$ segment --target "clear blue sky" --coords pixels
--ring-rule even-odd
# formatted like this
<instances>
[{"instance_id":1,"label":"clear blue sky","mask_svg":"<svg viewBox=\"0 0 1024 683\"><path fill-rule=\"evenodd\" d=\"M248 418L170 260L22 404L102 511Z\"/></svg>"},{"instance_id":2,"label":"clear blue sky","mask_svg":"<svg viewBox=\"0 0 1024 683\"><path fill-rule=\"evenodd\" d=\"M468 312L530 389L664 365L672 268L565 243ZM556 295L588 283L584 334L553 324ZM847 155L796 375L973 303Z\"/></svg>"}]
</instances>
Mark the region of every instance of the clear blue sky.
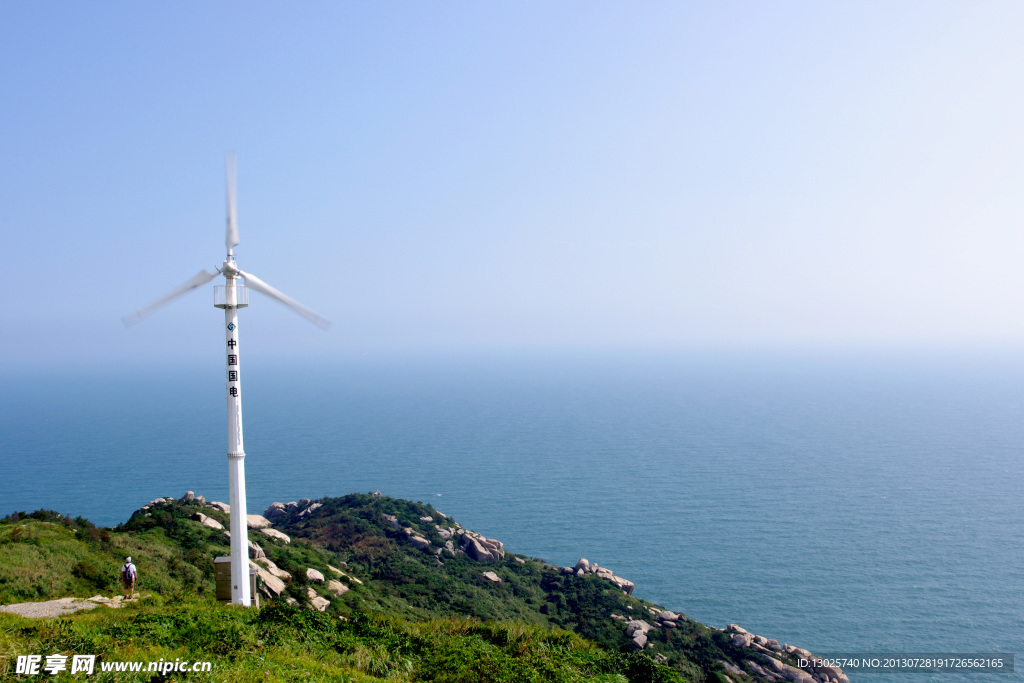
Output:
<instances>
[{"instance_id":1,"label":"clear blue sky","mask_svg":"<svg viewBox=\"0 0 1024 683\"><path fill-rule=\"evenodd\" d=\"M243 341L260 352L327 357L414 351L502 348L679 348L727 346L927 346L1022 343L1024 332L1024 4L1016 2L806 2L516 3L365 2L243 3L1 3L0 8L0 284L0 354L3 365L38 364L54 357L82 363L219 353L220 315L205 287L127 331L119 318L224 258L224 150L238 153L239 265L334 320L327 334L265 298L243 312Z\"/></svg>"}]
</instances>

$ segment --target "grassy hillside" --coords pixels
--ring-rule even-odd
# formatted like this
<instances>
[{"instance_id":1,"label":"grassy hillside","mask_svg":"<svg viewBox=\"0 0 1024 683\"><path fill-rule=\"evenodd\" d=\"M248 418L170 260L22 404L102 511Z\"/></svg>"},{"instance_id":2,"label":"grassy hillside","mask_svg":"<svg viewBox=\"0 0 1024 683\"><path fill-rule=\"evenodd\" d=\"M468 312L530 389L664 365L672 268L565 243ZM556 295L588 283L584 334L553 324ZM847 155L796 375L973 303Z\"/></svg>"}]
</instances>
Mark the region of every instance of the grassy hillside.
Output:
<instances>
[{"instance_id":1,"label":"grassy hillside","mask_svg":"<svg viewBox=\"0 0 1024 683\"><path fill-rule=\"evenodd\" d=\"M290 574L280 595L262 585L264 609L238 609L214 601L214 556L230 554L226 533L197 521L199 513L228 526L228 515L195 502L164 501L145 507L120 526L103 530L80 518L73 520L48 511L12 515L0 521L0 604L64 597L119 594L118 568L130 554L141 571L137 590L148 597L123 609L100 608L60 619L35 621L0 613L0 672L11 672L16 654L95 653L110 660L209 659L215 663L211 674L190 673L187 680L222 680L653 681L723 681L726 673L722 661L737 666L752 653L732 643L732 636L682 617L674 625L651 629L641 652L626 632L626 621L643 619L658 626L655 616L662 608L627 594L607 578L591 573L577 576L539 560L507 552L484 563L459 550L460 525L427 505L365 494L320 500L275 517L273 527L291 537L290 544L250 529L250 534L278 569ZM338 585L306 576L310 568L348 588L339 596ZM325 612L308 609L312 597L324 597ZM732 673L732 681L759 680Z\"/></svg>"}]
</instances>

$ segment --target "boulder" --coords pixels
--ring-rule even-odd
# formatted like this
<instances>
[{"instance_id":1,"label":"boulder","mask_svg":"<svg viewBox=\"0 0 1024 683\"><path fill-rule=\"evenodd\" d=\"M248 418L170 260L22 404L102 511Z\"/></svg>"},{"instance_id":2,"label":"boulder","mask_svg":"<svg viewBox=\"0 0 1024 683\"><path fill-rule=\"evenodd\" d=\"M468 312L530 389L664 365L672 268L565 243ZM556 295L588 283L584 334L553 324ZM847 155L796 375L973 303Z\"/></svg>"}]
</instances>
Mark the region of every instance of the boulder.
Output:
<instances>
[{"instance_id":1,"label":"boulder","mask_svg":"<svg viewBox=\"0 0 1024 683\"><path fill-rule=\"evenodd\" d=\"M462 548L470 558L480 562L496 562L500 559L502 555L501 551L489 549L483 546L478 539L466 534L461 537L460 544Z\"/></svg>"},{"instance_id":2,"label":"boulder","mask_svg":"<svg viewBox=\"0 0 1024 683\"><path fill-rule=\"evenodd\" d=\"M339 597L345 593L349 591L349 588L340 582L336 580L330 580L327 584L327 589L334 594Z\"/></svg>"},{"instance_id":3,"label":"boulder","mask_svg":"<svg viewBox=\"0 0 1024 683\"><path fill-rule=\"evenodd\" d=\"M307 568L305 573L307 580L312 581L323 583L325 579L324 575L319 571L315 569L311 568Z\"/></svg>"},{"instance_id":4,"label":"boulder","mask_svg":"<svg viewBox=\"0 0 1024 683\"><path fill-rule=\"evenodd\" d=\"M207 503L207 507L219 510L226 513L230 514L230 505L222 502L216 501L212 501Z\"/></svg>"},{"instance_id":5,"label":"boulder","mask_svg":"<svg viewBox=\"0 0 1024 683\"><path fill-rule=\"evenodd\" d=\"M353 576L347 574L343 571L330 565L327 565L328 569L333 572L341 576L346 578L355 583L359 585L363 585L363 582L359 579ZM343 563L341 564L345 565L347 569L347 564Z\"/></svg>"},{"instance_id":6,"label":"boulder","mask_svg":"<svg viewBox=\"0 0 1024 683\"><path fill-rule=\"evenodd\" d=\"M621 590L628 595L632 595L635 585L634 583L618 576L613 575L610 579Z\"/></svg>"},{"instance_id":7,"label":"boulder","mask_svg":"<svg viewBox=\"0 0 1024 683\"><path fill-rule=\"evenodd\" d=\"M288 580L292 579L291 574L277 567L275 563L268 558L264 557L256 560L257 563L265 568L267 572L278 578Z\"/></svg>"},{"instance_id":8,"label":"boulder","mask_svg":"<svg viewBox=\"0 0 1024 683\"><path fill-rule=\"evenodd\" d=\"M271 522L261 515L251 514L253 515L247 515L247 526L251 529L262 529L271 526Z\"/></svg>"},{"instance_id":9,"label":"boulder","mask_svg":"<svg viewBox=\"0 0 1024 683\"><path fill-rule=\"evenodd\" d=\"M273 523L279 521L288 517L288 514L283 503L277 502L273 503L264 511L263 516Z\"/></svg>"},{"instance_id":10,"label":"boulder","mask_svg":"<svg viewBox=\"0 0 1024 683\"><path fill-rule=\"evenodd\" d=\"M725 631L727 632L731 632L743 634L749 633L744 629L736 624L727 624Z\"/></svg>"},{"instance_id":11,"label":"boulder","mask_svg":"<svg viewBox=\"0 0 1024 683\"><path fill-rule=\"evenodd\" d=\"M265 553L260 546L250 539L248 542L248 551L249 559L257 560L255 559L265 558ZM230 532L225 532L230 537Z\"/></svg>"},{"instance_id":12,"label":"boulder","mask_svg":"<svg viewBox=\"0 0 1024 683\"><path fill-rule=\"evenodd\" d=\"M679 615L673 612L667 610L663 610L658 614L658 618L664 621L678 621Z\"/></svg>"},{"instance_id":13,"label":"boulder","mask_svg":"<svg viewBox=\"0 0 1024 683\"><path fill-rule=\"evenodd\" d=\"M192 519L196 520L205 526L222 531L225 527L219 522L201 513L197 513L193 514Z\"/></svg>"},{"instance_id":14,"label":"boulder","mask_svg":"<svg viewBox=\"0 0 1024 683\"><path fill-rule=\"evenodd\" d=\"M309 505L312 501L307 498L303 498L298 501L298 507L300 508L304 508Z\"/></svg>"},{"instance_id":15,"label":"boulder","mask_svg":"<svg viewBox=\"0 0 1024 683\"><path fill-rule=\"evenodd\" d=\"M638 632L633 635L631 642L631 645L634 649L639 650L643 650L647 643L647 637L644 633Z\"/></svg>"},{"instance_id":16,"label":"boulder","mask_svg":"<svg viewBox=\"0 0 1024 683\"><path fill-rule=\"evenodd\" d=\"M422 516L418 519L422 522L427 523L431 523L434 521L433 517L429 516Z\"/></svg>"},{"instance_id":17,"label":"boulder","mask_svg":"<svg viewBox=\"0 0 1024 683\"><path fill-rule=\"evenodd\" d=\"M745 672L739 667L731 663L724 660L719 660L719 664L720 664L730 673L737 676L745 675Z\"/></svg>"},{"instance_id":18,"label":"boulder","mask_svg":"<svg viewBox=\"0 0 1024 683\"><path fill-rule=\"evenodd\" d=\"M392 515L386 514L382 514L383 518L389 523L393 530L398 530L402 528L396 517Z\"/></svg>"},{"instance_id":19,"label":"boulder","mask_svg":"<svg viewBox=\"0 0 1024 683\"><path fill-rule=\"evenodd\" d=\"M767 648L777 651L781 651L782 649L778 641L773 639L768 639L765 644Z\"/></svg>"},{"instance_id":20,"label":"boulder","mask_svg":"<svg viewBox=\"0 0 1024 683\"><path fill-rule=\"evenodd\" d=\"M285 509L288 514L292 514L298 511L299 507L297 502L292 501L285 504Z\"/></svg>"},{"instance_id":21,"label":"boulder","mask_svg":"<svg viewBox=\"0 0 1024 683\"><path fill-rule=\"evenodd\" d=\"M502 579L496 575L493 571L483 572L482 576L487 579L493 582L497 583L501 583Z\"/></svg>"},{"instance_id":22,"label":"boulder","mask_svg":"<svg viewBox=\"0 0 1024 683\"><path fill-rule=\"evenodd\" d=\"M414 535L409 536L409 541L419 549L428 552L432 552L432 547L430 542L426 539L420 536Z\"/></svg>"},{"instance_id":23,"label":"boulder","mask_svg":"<svg viewBox=\"0 0 1024 683\"><path fill-rule=\"evenodd\" d=\"M190 490L183 495L179 502L183 504L192 503L195 498L194 492Z\"/></svg>"},{"instance_id":24,"label":"boulder","mask_svg":"<svg viewBox=\"0 0 1024 683\"><path fill-rule=\"evenodd\" d=\"M314 503L300 513L299 516L301 518L309 515L317 509L322 507L322 503Z\"/></svg>"},{"instance_id":25,"label":"boulder","mask_svg":"<svg viewBox=\"0 0 1024 683\"><path fill-rule=\"evenodd\" d=\"M325 611L330 604L329 600L318 595L312 588L307 588L307 596L309 600L311 609L315 609L322 612Z\"/></svg>"},{"instance_id":26,"label":"boulder","mask_svg":"<svg viewBox=\"0 0 1024 683\"><path fill-rule=\"evenodd\" d=\"M204 505L206 504L206 500L204 496L200 495L199 496L195 496L194 501L196 504L200 505Z\"/></svg>"},{"instance_id":27,"label":"boulder","mask_svg":"<svg viewBox=\"0 0 1024 683\"><path fill-rule=\"evenodd\" d=\"M284 581L270 572L266 569L258 565L251 560L249 563L251 567L257 570L257 576L263 583L271 597L277 597L284 593L286 588Z\"/></svg>"},{"instance_id":28,"label":"boulder","mask_svg":"<svg viewBox=\"0 0 1024 683\"><path fill-rule=\"evenodd\" d=\"M626 635L632 635L638 632L645 634L649 632L654 627L644 620L631 620L626 627Z\"/></svg>"},{"instance_id":29,"label":"boulder","mask_svg":"<svg viewBox=\"0 0 1024 683\"><path fill-rule=\"evenodd\" d=\"M261 533L275 539L282 541L286 544L290 544L290 537L282 532L272 528L260 528Z\"/></svg>"},{"instance_id":30,"label":"boulder","mask_svg":"<svg viewBox=\"0 0 1024 683\"><path fill-rule=\"evenodd\" d=\"M739 647L750 647L752 642L752 638L751 634L747 633L736 633L732 639L732 645Z\"/></svg>"},{"instance_id":31,"label":"boulder","mask_svg":"<svg viewBox=\"0 0 1024 683\"><path fill-rule=\"evenodd\" d=\"M581 558L574 567L575 570L583 569L585 572L589 570L590 562L585 558Z\"/></svg>"}]
</instances>

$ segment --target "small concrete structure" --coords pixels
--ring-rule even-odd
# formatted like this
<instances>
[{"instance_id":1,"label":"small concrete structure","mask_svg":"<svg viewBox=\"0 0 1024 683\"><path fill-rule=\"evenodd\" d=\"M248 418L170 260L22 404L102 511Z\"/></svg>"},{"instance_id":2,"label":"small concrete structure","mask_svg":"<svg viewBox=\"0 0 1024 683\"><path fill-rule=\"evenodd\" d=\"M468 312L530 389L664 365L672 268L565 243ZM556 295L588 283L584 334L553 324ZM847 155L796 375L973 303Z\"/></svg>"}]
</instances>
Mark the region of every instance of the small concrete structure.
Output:
<instances>
[{"instance_id":1,"label":"small concrete structure","mask_svg":"<svg viewBox=\"0 0 1024 683\"><path fill-rule=\"evenodd\" d=\"M216 599L223 603L232 603L232 598L231 556L221 556L215 558ZM256 584L257 570L249 566L250 595L252 596L252 604L257 607L260 607L259 595L256 589Z\"/></svg>"}]
</instances>

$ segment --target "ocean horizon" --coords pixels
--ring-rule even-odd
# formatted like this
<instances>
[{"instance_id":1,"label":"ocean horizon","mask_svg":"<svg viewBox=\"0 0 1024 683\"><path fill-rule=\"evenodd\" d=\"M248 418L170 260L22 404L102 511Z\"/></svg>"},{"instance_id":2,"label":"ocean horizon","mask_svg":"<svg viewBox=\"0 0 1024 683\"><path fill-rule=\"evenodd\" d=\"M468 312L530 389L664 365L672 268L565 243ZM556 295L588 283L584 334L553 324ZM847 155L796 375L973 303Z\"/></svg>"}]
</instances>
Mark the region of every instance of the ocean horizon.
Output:
<instances>
[{"instance_id":1,"label":"ocean horizon","mask_svg":"<svg viewBox=\"0 0 1024 683\"><path fill-rule=\"evenodd\" d=\"M715 627L736 622L750 631L817 652L1016 652L1024 644L1024 364L1011 357L880 355L859 357L782 355L640 354L621 353L505 355L263 365L242 359L248 512L260 513L272 502L373 491L424 502L519 552L565 566L585 557L636 583L636 594ZM226 434L222 371L212 362L197 366L137 366L75 371L2 371L0 515L45 508L105 525L119 524L150 499L191 491L227 502ZM920 681L1024 680L1016 674L914 675ZM852 674L853 680L887 681L889 674Z\"/></svg>"}]
</instances>

